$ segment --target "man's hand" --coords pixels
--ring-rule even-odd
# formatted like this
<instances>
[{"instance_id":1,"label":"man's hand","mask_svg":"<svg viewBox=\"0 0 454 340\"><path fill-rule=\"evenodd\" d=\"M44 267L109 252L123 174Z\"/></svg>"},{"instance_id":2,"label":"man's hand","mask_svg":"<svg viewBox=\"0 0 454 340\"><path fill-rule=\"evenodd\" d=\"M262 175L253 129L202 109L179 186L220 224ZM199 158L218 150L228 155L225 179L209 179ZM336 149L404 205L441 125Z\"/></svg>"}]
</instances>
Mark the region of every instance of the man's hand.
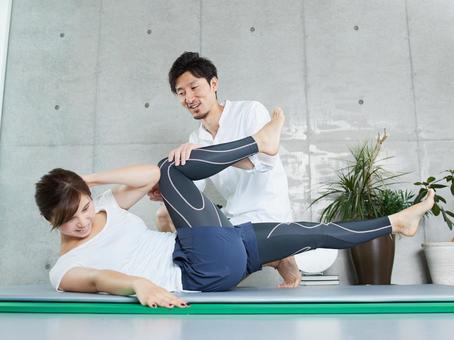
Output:
<instances>
[{"instance_id":1,"label":"man's hand","mask_svg":"<svg viewBox=\"0 0 454 340\"><path fill-rule=\"evenodd\" d=\"M168 157L168 161L170 162L174 160L176 166L182 165L186 164L185 163L189 158L192 150L201 147L200 145L190 143L186 143L181 145L177 148L170 151Z\"/></svg>"},{"instance_id":2,"label":"man's hand","mask_svg":"<svg viewBox=\"0 0 454 340\"><path fill-rule=\"evenodd\" d=\"M159 187L159 183L156 183L152 188L147 194L150 200L155 201L163 201L162 198L162 196Z\"/></svg>"},{"instance_id":3,"label":"man's hand","mask_svg":"<svg viewBox=\"0 0 454 340\"><path fill-rule=\"evenodd\" d=\"M135 292L138 299L142 305L151 307L155 307L159 306L168 308L179 307L183 308L188 306L184 300L178 298L163 288L158 286L154 284L150 281L144 278L140 278L134 281L133 288Z\"/></svg>"}]
</instances>

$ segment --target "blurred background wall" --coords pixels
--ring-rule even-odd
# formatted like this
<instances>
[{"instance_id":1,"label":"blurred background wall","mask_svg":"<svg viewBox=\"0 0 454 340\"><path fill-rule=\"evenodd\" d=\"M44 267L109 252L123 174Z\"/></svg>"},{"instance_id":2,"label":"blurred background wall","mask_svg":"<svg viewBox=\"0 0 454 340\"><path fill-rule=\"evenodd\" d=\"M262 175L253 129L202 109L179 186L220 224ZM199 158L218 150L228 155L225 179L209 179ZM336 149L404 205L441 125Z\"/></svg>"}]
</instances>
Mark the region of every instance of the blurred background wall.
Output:
<instances>
[{"instance_id":1,"label":"blurred background wall","mask_svg":"<svg viewBox=\"0 0 454 340\"><path fill-rule=\"evenodd\" d=\"M0 285L47 283L49 270L58 256L58 232L49 232L49 225L40 217L34 202L34 183L51 168L62 167L85 173L136 163L156 162L172 148L184 142L197 124L178 103L167 84L167 73L174 60L184 51L197 51L214 62L219 71L221 100L259 100L269 109L281 105L287 115L281 154L288 176L293 212L296 219L317 220L319 208L309 208L310 201L320 194L321 184L333 177L335 170L345 165L349 147L376 136L384 127L391 133L382 156L396 156L385 163L391 170L411 172L400 187L411 188L412 182L454 167L454 98L454 2L447 0L282 0L215 1L211 0L131 0L126 2L117 0L13 0L0 137ZM415 238L398 240L392 282L403 284L428 282L428 276L420 248L421 242L447 240L453 236L441 219L427 221ZM343 250L328 273L339 274L342 284L355 282L348 253ZM133 209L152 229L158 204L144 200ZM280 280L271 269L249 278L249 284L272 287ZM211 189L213 198L222 204L222 198Z\"/></svg>"}]
</instances>

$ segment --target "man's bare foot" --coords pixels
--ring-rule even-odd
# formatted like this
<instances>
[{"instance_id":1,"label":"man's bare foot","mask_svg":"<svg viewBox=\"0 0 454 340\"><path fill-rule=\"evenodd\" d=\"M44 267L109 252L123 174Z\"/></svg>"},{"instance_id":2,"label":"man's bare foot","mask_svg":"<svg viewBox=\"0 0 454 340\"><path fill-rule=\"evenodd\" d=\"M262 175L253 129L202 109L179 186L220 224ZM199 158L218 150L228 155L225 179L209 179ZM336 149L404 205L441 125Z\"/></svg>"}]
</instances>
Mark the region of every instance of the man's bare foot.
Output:
<instances>
[{"instance_id":1,"label":"man's bare foot","mask_svg":"<svg viewBox=\"0 0 454 340\"><path fill-rule=\"evenodd\" d=\"M265 265L270 266L276 269L284 280L282 283L278 285L278 288L295 288L299 286L301 282L301 273L298 268L294 257L292 256L287 258L269 263Z\"/></svg>"},{"instance_id":2,"label":"man's bare foot","mask_svg":"<svg viewBox=\"0 0 454 340\"><path fill-rule=\"evenodd\" d=\"M434 204L434 196L435 194L433 190L429 190L429 191L425 199L419 203L410 207L399 212L389 216L390 221L392 226L393 233L397 233L406 236L414 236L416 233L421 219L427 211L431 209Z\"/></svg>"},{"instance_id":3,"label":"man's bare foot","mask_svg":"<svg viewBox=\"0 0 454 340\"><path fill-rule=\"evenodd\" d=\"M281 130L285 120L284 114L281 108L278 107L273 110L271 120L260 129L257 133L252 136L257 143L259 152L264 153L268 155L275 155L278 153L279 149L280 138Z\"/></svg>"}]
</instances>

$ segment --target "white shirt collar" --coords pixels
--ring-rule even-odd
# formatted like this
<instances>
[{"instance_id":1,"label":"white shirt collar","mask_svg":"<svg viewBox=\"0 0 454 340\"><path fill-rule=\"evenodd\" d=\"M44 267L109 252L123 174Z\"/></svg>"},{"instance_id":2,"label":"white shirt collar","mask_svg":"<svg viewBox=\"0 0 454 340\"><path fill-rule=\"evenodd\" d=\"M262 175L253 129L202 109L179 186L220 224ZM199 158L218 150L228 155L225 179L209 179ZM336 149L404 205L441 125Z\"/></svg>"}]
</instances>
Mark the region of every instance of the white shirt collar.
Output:
<instances>
[{"instance_id":1,"label":"white shirt collar","mask_svg":"<svg viewBox=\"0 0 454 340\"><path fill-rule=\"evenodd\" d=\"M201 140L212 141L214 139L209 131L204 127L202 123L200 123L198 134L198 136ZM222 126L222 124L229 112L230 105L230 101L227 100L222 104L224 108L218 123L219 125L218 133Z\"/></svg>"}]
</instances>

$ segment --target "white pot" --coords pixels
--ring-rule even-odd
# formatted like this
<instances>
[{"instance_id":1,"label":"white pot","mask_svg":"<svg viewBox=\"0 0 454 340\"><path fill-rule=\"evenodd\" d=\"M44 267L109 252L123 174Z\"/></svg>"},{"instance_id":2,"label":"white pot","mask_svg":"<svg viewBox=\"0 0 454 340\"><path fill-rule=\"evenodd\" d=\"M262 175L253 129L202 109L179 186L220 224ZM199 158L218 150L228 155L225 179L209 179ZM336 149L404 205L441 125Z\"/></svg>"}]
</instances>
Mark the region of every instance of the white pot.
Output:
<instances>
[{"instance_id":1,"label":"white pot","mask_svg":"<svg viewBox=\"0 0 454 340\"><path fill-rule=\"evenodd\" d=\"M422 246L424 250L430 273L431 277L433 283L438 284L450 285L454 285L454 242L430 242L428 243L423 243Z\"/></svg>"}]
</instances>

